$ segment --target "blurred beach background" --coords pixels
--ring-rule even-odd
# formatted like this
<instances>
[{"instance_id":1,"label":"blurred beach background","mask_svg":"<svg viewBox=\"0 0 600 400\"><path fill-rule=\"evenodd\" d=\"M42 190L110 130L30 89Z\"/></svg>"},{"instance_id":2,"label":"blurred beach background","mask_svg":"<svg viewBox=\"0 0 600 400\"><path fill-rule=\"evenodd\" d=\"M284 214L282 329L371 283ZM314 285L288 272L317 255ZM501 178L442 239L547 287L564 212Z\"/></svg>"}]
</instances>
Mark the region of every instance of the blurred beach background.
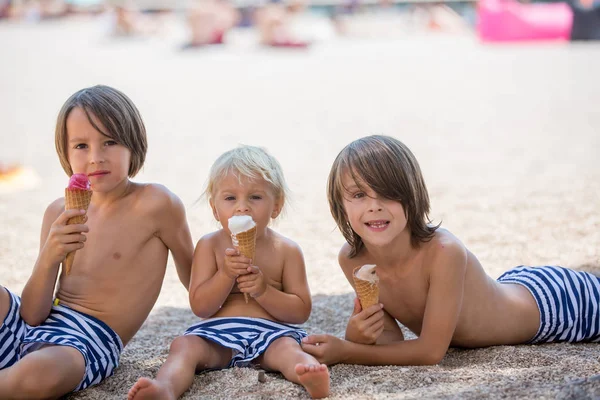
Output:
<instances>
[{"instance_id":1,"label":"blurred beach background","mask_svg":"<svg viewBox=\"0 0 600 400\"><path fill-rule=\"evenodd\" d=\"M221 45L191 46L187 3L176 2L153 9L131 1L135 26L133 32L116 32L119 18L113 6L45 14L30 1L17 14L0 22L0 284L20 294L37 257L41 220L47 205L62 194L67 182L54 148L54 128L59 108L75 90L101 83L121 89L136 103L147 125L149 148L145 166L135 181L163 183L183 200L194 240L218 227L204 201L200 199L211 163L223 152L239 144L262 145L280 160L293 195L284 216L274 223L274 228L299 243L304 252L313 299L313 314L304 326L309 333L327 332L343 337L354 294L335 261L343 240L330 215L325 194L326 178L335 156L349 141L371 134L386 134L400 139L413 150L422 167L432 202L431 217L461 238L493 278L516 265L560 265L599 273L600 265L600 42L557 40L506 42L483 41L475 28L477 11L475 3L367 5L338 13L334 6L306 5L284 22L290 39L305 46L272 46L261 42L261 32L241 20L227 32ZM340 365L332 367L332 399L433 398L552 398L573 399L600 398L600 354L598 344L556 344L537 346L504 346L473 350L451 349L440 365L429 367L367 367ZM117 372L103 383L67 399L122 399L139 376L153 376L166 357L171 340L196 321L170 259L162 292L147 322L125 349ZM307 398L304 390L271 372L265 383L258 382L255 369L234 369L200 374L185 398L243 398L258 399Z\"/></svg>"}]
</instances>

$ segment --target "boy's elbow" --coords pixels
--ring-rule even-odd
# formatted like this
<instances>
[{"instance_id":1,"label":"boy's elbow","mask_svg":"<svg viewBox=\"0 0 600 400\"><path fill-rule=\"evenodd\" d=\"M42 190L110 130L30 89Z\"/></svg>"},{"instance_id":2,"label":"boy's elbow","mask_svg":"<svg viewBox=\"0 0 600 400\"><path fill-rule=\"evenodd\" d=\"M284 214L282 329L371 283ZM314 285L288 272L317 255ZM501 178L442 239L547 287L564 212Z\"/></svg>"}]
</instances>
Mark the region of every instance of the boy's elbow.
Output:
<instances>
[{"instance_id":1,"label":"boy's elbow","mask_svg":"<svg viewBox=\"0 0 600 400\"><path fill-rule=\"evenodd\" d=\"M440 363L446 355L446 351L441 351L437 349L433 349L431 348L426 350L421 360L421 365L436 365Z\"/></svg>"},{"instance_id":2,"label":"boy's elbow","mask_svg":"<svg viewBox=\"0 0 600 400\"><path fill-rule=\"evenodd\" d=\"M33 327L38 326L43 322L45 321L45 318L40 317L40 316L33 313L28 312L26 309L21 308L20 313L21 318L25 321L26 324Z\"/></svg>"},{"instance_id":3,"label":"boy's elbow","mask_svg":"<svg viewBox=\"0 0 600 400\"><path fill-rule=\"evenodd\" d=\"M310 315L310 307L309 309L305 309L303 310L297 315L290 319L294 320L289 323L296 324L302 324L306 322L309 319Z\"/></svg>"},{"instance_id":4,"label":"boy's elbow","mask_svg":"<svg viewBox=\"0 0 600 400\"><path fill-rule=\"evenodd\" d=\"M205 304L199 305L195 305L192 303L191 307L192 311L197 317L202 318L208 318L210 317L215 313L210 311L206 306Z\"/></svg>"}]
</instances>

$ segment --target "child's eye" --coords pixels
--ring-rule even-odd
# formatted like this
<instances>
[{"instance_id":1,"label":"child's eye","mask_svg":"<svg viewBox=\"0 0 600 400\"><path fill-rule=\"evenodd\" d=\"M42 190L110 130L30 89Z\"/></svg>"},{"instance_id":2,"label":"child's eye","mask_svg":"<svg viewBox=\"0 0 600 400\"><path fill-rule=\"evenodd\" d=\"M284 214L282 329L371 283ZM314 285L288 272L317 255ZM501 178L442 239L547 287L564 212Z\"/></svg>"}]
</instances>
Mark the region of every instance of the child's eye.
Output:
<instances>
[{"instance_id":1,"label":"child's eye","mask_svg":"<svg viewBox=\"0 0 600 400\"><path fill-rule=\"evenodd\" d=\"M254 195L249 197L253 200L258 200L262 199L262 197L257 195Z\"/></svg>"},{"instance_id":2,"label":"child's eye","mask_svg":"<svg viewBox=\"0 0 600 400\"><path fill-rule=\"evenodd\" d=\"M365 193L362 192L358 192L352 195L354 196L351 196L355 199L359 199L365 197Z\"/></svg>"},{"instance_id":3,"label":"child's eye","mask_svg":"<svg viewBox=\"0 0 600 400\"><path fill-rule=\"evenodd\" d=\"M233 196L226 196L225 199L227 201L234 201L235 199L235 197Z\"/></svg>"},{"instance_id":4,"label":"child's eye","mask_svg":"<svg viewBox=\"0 0 600 400\"><path fill-rule=\"evenodd\" d=\"M82 143L75 145L75 147L73 148L78 149L83 149L87 148L87 145Z\"/></svg>"},{"instance_id":5,"label":"child's eye","mask_svg":"<svg viewBox=\"0 0 600 400\"><path fill-rule=\"evenodd\" d=\"M111 146L119 144L115 141L113 140L109 140L105 142L105 146Z\"/></svg>"}]
</instances>

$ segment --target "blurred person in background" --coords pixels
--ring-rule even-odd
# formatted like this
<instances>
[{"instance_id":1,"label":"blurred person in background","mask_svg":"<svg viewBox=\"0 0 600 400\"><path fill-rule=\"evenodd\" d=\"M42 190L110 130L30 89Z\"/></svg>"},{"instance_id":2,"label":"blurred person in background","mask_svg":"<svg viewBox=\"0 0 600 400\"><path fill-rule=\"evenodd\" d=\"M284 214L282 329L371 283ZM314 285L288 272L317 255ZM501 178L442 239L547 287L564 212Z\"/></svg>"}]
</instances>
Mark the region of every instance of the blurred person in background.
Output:
<instances>
[{"instance_id":1,"label":"blurred person in background","mask_svg":"<svg viewBox=\"0 0 600 400\"><path fill-rule=\"evenodd\" d=\"M187 21L191 36L189 43L184 46L184 48L195 47L199 47L207 45L223 44L226 33L238 24L241 17L239 12L228 0L206 0L202 1L196 1L189 10L187 16Z\"/></svg>"},{"instance_id":2,"label":"blurred person in background","mask_svg":"<svg viewBox=\"0 0 600 400\"><path fill-rule=\"evenodd\" d=\"M305 48L309 46L310 42L299 38L293 27L296 19L305 11L306 7L305 0L288 0L285 4L273 2L256 11L255 17L256 25L259 31L260 39L260 43L267 46L276 47Z\"/></svg>"}]
</instances>

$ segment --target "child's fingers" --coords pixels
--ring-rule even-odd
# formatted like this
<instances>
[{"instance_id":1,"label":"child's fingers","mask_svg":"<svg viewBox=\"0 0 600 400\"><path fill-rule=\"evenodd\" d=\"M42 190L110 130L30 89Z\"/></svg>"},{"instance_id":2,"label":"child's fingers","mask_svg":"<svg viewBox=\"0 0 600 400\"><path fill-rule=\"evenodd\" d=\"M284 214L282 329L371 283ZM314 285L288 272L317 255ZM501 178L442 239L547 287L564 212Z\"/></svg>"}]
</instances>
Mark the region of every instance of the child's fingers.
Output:
<instances>
[{"instance_id":1,"label":"child's fingers","mask_svg":"<svg viewBox=\"0 0 600 400\"><path fill-rule=\"evenodd\" d=\"M66 225L63 227L59 228L60 230L59 231L65 234L69 234L81 232L88 232L89 230L88 226L83 224L72 224L70 225Z\"/></svg>"},{"instance_id":2,"label":"child's fingers","mask_svg":"<svg viewBox=\"0 0 600 400\"><path fill-rule=\"evenodd\" d=\"M229 260L228 264L231 269L239 270L240 274L246 274L247 272L248 264L246 263L241 262L232 260Z\"/></svg>"},{"instance_id":3,"label":"child's fingers","mask_svg":"<svg viewBox=\"0 0 600 400\"><path fill-rule=\"evenodd\" d=\"M63 247L63 251L67 254L74 251L78 250L84 247L84 243L80 242L76 242L74 243L64 244Z\"/></svg>"},{"instance_id":4,"label":"child's fingers","mask_svg":"<svg viewBox=\"0 0 600 400\"><path fill-rule=\"evenodd\" d=\"M85 214L86 210L68 209L70 210L65 210L57 219L54 223L61 225L66 225L67 221L71 218L77 216Z\"/></svg>"},{"instance_id":5,"label":"child's fingers","mask_svg":"<svg viewBox=\"0 0 600 400\"><path fill-rule=\"evenodd\" d=\"M364 308L362 312L363 314L365 319L369 318L373 315L381 312L381 316L383 316L382 308L382 304L375 304L365 309Z\"/></svg>"},{"instance_id":6,"label":"child's fingers","mask_svg":"<svg viewBox=\"0 0 600 400\"><path fill-rule=\"evenodd\" d=\"M322 334L314 334L316 335L311 335L306 337L302 339L302 344L310 344L315 345L317 344L326 342L327 336L328 335Z\"/></svg>"},{"instance_id":7,"label":"child's fingers","mask_svg":"<svg viewBox=\"0 0 600 400\"><path fill-rule=\"evenodd\" d=\"M227 248L225 251L226 256L236 256L240 255L239 251L236 249L231 248Z\"/></svg>"},{"instance_id":8,"label":"child's fingers","mask_svg":"<svg viewBox=\"0 0 600 400\"><path fill-rule=\"evenodd\" d=\"M61 242L65 244L84 242L87 240L86 236L82 234L74 233L72 234L65 235L61 237Z\"/></svg>"},{"instance_id":9,"label":"child's fingers","mask_svg":"<svg viewBox=\"0 0 600 400\"><path fill-rule=\"evenodd\" d=\"M244 275L240 275L237 279L238 284L240 283L251 282L255 282L258 278L257 274L248 274L248 273Z\"/></svg>"},{"instance_id":10,"label":"child's fingers","mask_svg":"<svg viewBox=\"0 0 600 400\"><path fill-rule=\"evenodd\" d=\"M378 330L383 329L384 325L383 319L380 320L375 322L367 326L365 330L365 335L370 336L374 335Z\"/></svg>"},{"instance_id":11,"label":"child's fingers","mask_svg":"<svg viewBox=\"0 0 600 400\"><path fill-rule=\"evenodd\" d=\"M251 274L259 274L260 272L260 271L259 267L251 265L250 267L247 267L247 272L249 272Z\"/></svg>"},{"instance_id":12,"label":"child's fingers","mask_svg":"<svg viewBox=\"0 0 600 400\"><path fill-rule=\"evenodd\" d=\"M246 264L246 267L249 267L247 266L252 264L251 263L252 260L242 255L237 255L233 256L227 256L227 257L230 261L231 262L241 263Z\"/></svg>"},{"instance_id":13,"label":"child's fingers","mask_svg":"<svg viewBox=\"0 0 600 400\"><path fill-rule=\"evenodd\" d=\"M379 310L372 314L364 320L367 325L372 325L378 321L383 321L384 314L382 310Z\"/></svg>"}]
</instances>

